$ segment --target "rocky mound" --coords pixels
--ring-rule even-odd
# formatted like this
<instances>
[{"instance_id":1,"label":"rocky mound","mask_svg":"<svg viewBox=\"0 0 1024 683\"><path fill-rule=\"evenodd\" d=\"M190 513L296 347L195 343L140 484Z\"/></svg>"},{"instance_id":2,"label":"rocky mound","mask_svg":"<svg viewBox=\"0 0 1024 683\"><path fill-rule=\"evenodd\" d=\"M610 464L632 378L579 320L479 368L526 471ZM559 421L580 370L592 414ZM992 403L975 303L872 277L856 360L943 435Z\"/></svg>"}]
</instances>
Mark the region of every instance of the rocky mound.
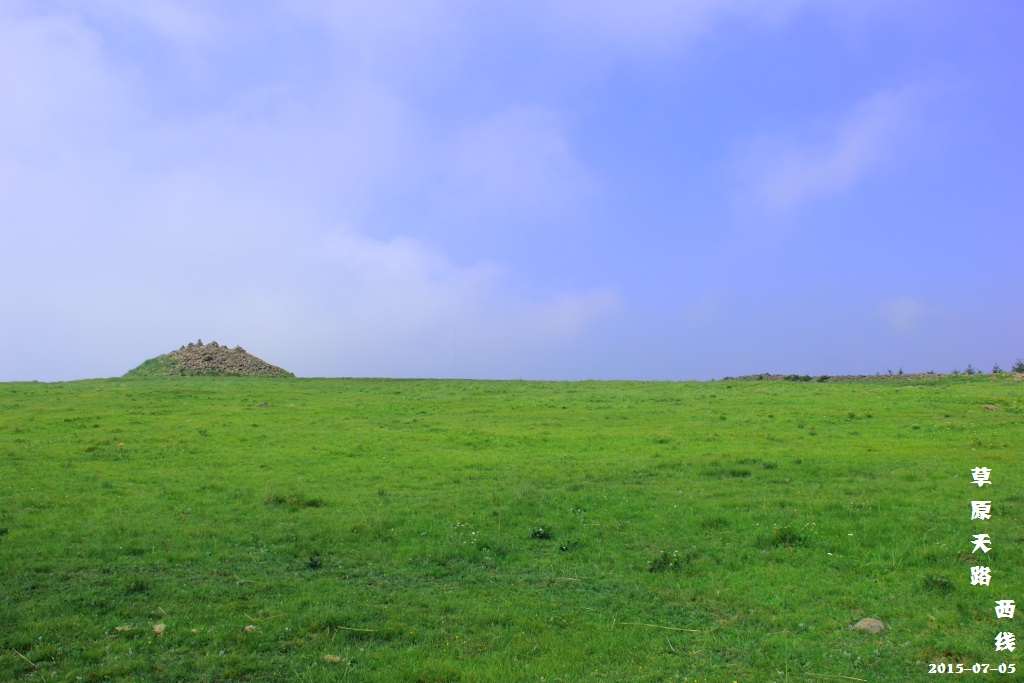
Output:
<instances>
[{"instance_id":1,"label":"rocky mound","mask_svg":"<svg viewBox=\"0 0 1024 683\"><path fill-rule=\"evenodd\" d=\"M154 376L243 376L294 377L293 373L268 363L248 353L240 345L233 348L220 345L215 341L205 344L200 340L195 343L190 342L176 350L148 360L136 368L126 373L125 377Z\"/></svg>"}]
</instances>

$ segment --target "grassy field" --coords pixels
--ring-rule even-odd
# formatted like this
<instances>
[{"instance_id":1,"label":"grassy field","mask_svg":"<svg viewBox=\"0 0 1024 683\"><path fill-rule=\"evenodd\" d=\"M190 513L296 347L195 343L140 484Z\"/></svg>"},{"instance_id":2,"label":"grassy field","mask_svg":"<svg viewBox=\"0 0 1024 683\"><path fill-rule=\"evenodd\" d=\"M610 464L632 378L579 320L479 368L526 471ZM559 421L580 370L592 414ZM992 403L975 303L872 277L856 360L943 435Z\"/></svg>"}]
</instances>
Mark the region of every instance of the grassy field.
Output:
<instances>
[{"instance_id":1,"label":"grassy field","mask_svg":"<svg viewBox=\"0 0 1024 683\"><path fill-rule=\"evenodd\" d=\"M1020 653L994 652L993 637L1019 620L996 619L993 600L1019 598L1024 579L1024 382L1015 374L837 382L513 382L340 379L179 378L0 384L0 679L63 681L702 681L925 681L930 663L993 663L981 680L1009 680L994 670ZM890 627L878 635L849 630L862 616L880 618ZM971 563L992 567L992 586L970 586ZM969 520L973 499L993 500L991 521ZM971 558L973 533L990 533L993 552ZM969 470L991 467L993 485L978 490Z\"/></svg>"}]
</instances>

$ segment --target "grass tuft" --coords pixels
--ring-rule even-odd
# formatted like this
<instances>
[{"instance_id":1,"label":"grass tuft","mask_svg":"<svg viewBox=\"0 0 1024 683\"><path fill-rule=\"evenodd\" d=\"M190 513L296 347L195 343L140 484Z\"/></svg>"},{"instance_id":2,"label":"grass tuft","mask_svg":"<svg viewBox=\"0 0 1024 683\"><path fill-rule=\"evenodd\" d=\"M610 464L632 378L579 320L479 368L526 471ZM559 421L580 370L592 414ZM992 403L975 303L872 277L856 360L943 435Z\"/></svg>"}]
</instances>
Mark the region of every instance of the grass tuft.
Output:
<instances>
[{"instance_id":1,"label":"grass tuft","mask_svg":"<svg viewBox=\"0 0 1024 683\"><path fill-rule=\"evenodd\" d=\"M761 547L766 548L774 548L783 547L787 548L798 547L805 547L808 543L808 539L806 535L788 526L784 526L775 529L767 536L762 538L760 542Z\"/></svg>"},{"instance_id":2,"label":"grass tuft","mask_svg":"<svg viewBox=\"0 0 1024 683\"><path fill-rule=\"evenodd\" d=\"M292 509L309 508L318 508L325 507L326 503L322 498L316 497L311 497L298 493L272 493L265 498L265 505L272 506L287 507Z\"/></svg>"},{"instance_id":3,"label":"grass tuft","mask_svg":"<svg viewBox=\"0 0 1024 683\"><path fill-rule=\"evenodd\" d=\"M956 584L947 577L938 575L928 575L923 578L922 583L924 590L941 594L950 594L956 592Z\"/></svg>"}]
</instances>

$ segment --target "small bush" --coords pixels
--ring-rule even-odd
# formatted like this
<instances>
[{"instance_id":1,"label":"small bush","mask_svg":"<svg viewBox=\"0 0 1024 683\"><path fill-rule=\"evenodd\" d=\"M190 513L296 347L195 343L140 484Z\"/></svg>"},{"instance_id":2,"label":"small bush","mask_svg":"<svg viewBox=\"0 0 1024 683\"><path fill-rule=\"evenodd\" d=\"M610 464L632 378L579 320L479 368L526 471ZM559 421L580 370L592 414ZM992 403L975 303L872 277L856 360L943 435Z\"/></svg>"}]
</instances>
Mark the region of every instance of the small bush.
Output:
<instances>
[{"instance_id":1,"label":"small bush","mask_svg":"<svg viewBox=\"0 0 1024 683\"><path fill-rule=\"evenodd\" d=\"M978 374L979 372L978 370L974 368L971 364L968 364L964 371L965 374L970 375Z\"/></svg>"},{"instance_id":2,"label":"small bush","mask_svg":"<svg viewBox=\"0 0 1024 683\"><path fill-rule=\"evenodd\" d=\"M700 523L701 527L707 530L717 530L725 528L729 526L728 520L719 516L704 519Z\"/></svg>"},{"instance_id":3,"label":"small bush","mask_svg":"<svg viewBox=\"0 0 1024 683\"><path fill-rule=\"evenodd\" d=\"M661 551L661 553L647 563L647 570L651 573L661 573L669 571L679 571L681 564L678 551L673 551L671 554L666 551Z\"/></svg>"},{"instance_id":4,"label":"small bush","mask_svg":"<svg viewBox=\"0 0 1024 683\"><path fill-rule=\"evenodd\" d=\"M320 498L310 497L297 493L284 494L278 493L273 493L266 498L264 502L269 506L281 506L296 509L305 507L308 508L315 508L324 507L326 504L324 500Z\"/></svg>"},{"instance_id":5,"label":"small bush","mask_svg":"<svg viewBox=\"0 0 1024 683\"><path fill-rule=\"evenodd\" d=\"M925 590L942 594L950 594L956 590L955 584L949 579L943 576L933 575L929 575L923 578L923 586Z\"/></svg>"},{"instance_id":6,"label":"small bush","mask_svg":"<svg viewBox=\"0 0 1024 683\"><path fill-rule=\"evenodd\" d=\"M774 530L771 535L761 540L761 546L766 548L777 547L795 547L807 545L807 538L799 532L787 526L783 526Z\"/></svg>"},{"instance_id":7,"label":"small bush","mask_svg":"<svg viewBox=\"0 0 1024 683\"><path fill-rule=\"evenodd\" d=\"M1013 365L1011 369L1013 373L1024 373L1024 359L1018 358Z\"/></svg>"},{"instance_id":8,"label":"small bush","mask_svg":"<svg viewBox=\"0 0 1024 683\"><path fill-rule=\"evenodd\" d=\"M418 671L415 679L415 683L455 683L464 680L462 674L461 670L454 665L446 662L441 663L435 662L426 662Z\"/></svg>"},{"instance_id":9,"label":"small bush","mask_svg":"<svg viewBox=\"0 0 1024 683\"><path fill-rule=\"evenodd\" d=\"M998 363L995 363L992 368L992 374L1000 374L1004 372L1002 368L1000 367Z\"/></svg>"}]
</instances>

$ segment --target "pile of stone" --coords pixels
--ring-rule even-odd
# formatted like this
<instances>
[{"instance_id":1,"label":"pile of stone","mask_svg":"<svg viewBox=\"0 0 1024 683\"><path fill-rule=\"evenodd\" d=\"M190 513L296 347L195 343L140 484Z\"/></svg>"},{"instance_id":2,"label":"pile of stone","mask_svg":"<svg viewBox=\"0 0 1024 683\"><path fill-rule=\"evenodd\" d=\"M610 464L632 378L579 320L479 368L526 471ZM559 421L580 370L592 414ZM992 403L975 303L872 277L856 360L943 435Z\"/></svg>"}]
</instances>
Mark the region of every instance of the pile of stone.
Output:
<instances>
[{"instance_id":1,"label":"pile of stone","mask_svg":"<svg viewBox=\"0 0 1024 683\"><path fill-rule=\"evenodd\" d=\"M240 345L233 348L219 345L215 340L205 345L200 338L195 344L191 342L161 357L168 360L166 375L215 375L293 377L293 374L279 367L270 364L248 353Z\"/></svg>"}]
</instances>

